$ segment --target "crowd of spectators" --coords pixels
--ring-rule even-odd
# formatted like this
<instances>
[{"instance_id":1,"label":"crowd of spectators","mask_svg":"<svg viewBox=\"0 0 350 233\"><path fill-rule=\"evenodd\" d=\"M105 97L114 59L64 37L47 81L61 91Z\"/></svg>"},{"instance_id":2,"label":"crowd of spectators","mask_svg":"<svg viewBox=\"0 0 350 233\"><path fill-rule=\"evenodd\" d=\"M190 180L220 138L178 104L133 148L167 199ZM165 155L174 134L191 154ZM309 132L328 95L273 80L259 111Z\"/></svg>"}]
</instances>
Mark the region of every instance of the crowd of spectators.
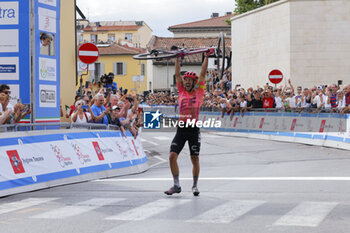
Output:
<instances>
[{"instance_id":1,"label":"crowd of spectators","mask_svg":"<svg viewBox=\"0 0 350 233\"><path fill-rule=\"evenodd\" d=\"M218 111L222 112L222 118L226 113L232 117L237 111L243 116L245 111L279 111L308 112L317 113L322 111L342 114L350 112L350 84L342 86L336 84L307 87L299 86L295 89L290 79L283 86L273 87L267 83L263 86L244 88L239 85L232 87L231 72L225 72L224 76L220 81L215 71L208 71L207 76L206 88L203 101L202 110L209 111ZM129 95L127 90L119 89L101 88L94 90L91 84L87 88L83 88L81 92L75 98L74 103L70 107L66 106L66 114L61 105L61 117L69 118L72 124L81 124L90 123L110 125L114 125L121 130L125 137L125 130L129 130L136 138L139 128L143 123L143 118L141 104L156 106L160 105L177 107L178 103L178 95L175 93L165 92L149 93L146 95ZM18 98L14 106L10 103L11 97L10 87L4 83L0 87L0 124L11 124L16 123L32 112L28 103L23 105Z\"/></svg>"},{"instance_id":2,"label":"crowd of spectators","mask_svg":"<svg viewBox=\"0 0 350 233\"><path fill-rule=\"evenodd\" d=\"M339 85L335 84L306 87L299 86L295 89L290 79L283 85L276 87L272 86L267 83L263 86L251 87L245 89L238 84L232 88L231 76L230 72L226 72L223 79L219 80L215 71L209 71L207 75L207 84L203 101L202 110L211 111L221 111L223 117L225 113L233 116L235 112L239 112L243 116L245 111L280 111L309 112L314 113L325 112L340 113L342 114L350 112L350 85L344 85L343 88ZM158 92L160 93L149 94L145 99L143 103L150 105L178 105L178 96L167 92Z\"/></svg>"},{"instance_id":3,"label":"crowd of spectators","mask_svg":"<svg viewBox=\"0 0 350 233\"><path fill-rule=\"evenodd\" d=\"M141 99L140 95L133 95L127 94L127 90L123 90L122 88L113 91L105 88L101 88L97 90L93 90L92 84L89 87L84 89L81 95L77 95L75 98L74 104L69 107L66 107L66 113L64 114L62 106L61 107L61 117L69 118L72 124L80 124L93 123L98 124L113 125L120 129L125 137L125 130L129 130L134 137L137 137L139 129L143 123L142 110L139 105Z\"/></svg>"}]
</instances>

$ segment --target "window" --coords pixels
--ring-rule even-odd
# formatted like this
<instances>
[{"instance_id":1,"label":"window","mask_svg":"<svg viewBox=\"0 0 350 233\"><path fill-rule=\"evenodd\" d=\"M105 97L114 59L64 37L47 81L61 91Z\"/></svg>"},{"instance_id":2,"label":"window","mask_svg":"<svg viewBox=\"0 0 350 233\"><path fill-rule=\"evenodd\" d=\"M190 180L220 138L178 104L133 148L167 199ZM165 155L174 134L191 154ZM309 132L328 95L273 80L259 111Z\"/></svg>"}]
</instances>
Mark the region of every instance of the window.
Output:
<instances>
[{"instance_id":1,"label":"window","mask_svg":"<svg viewBox=\"0 0 350 233\"><path fill-rule=\"evenodd\" d=\"M101 76L104 74L104 65L105 64L101 63L96 62L95 64L94 77L93 76L94 81L100 81Z\"/></svg>"},{"instance_id":2,"label":"window","mask_svg":"<svg viewBox=\"0 0 350 233\"><path fill-rule=\"evenodd\" d=\"M130 33L126 33L125 36L125 40L130 41L132 41L132 35L134 34Z\"/></svg>"},{"instance_id":3,"label":"window","mask_svg":"<svg viewBox=\"0 0 350 233\"><path fill-rule=\"evenodd\" d=\"M115 75L126 75L126 63L122 62L117 62L115 63L114 64L114 71Z\"/></svg>"},{"instance_id":4,"label":"window","mask_svg":"<svg viewBox=\"0 0 350 233\"><path fill-rule=\"evenodd\" d=\"M97 43L97 35L90 35L90 39L91 43Z\"/></svg>"},{"instance_id":5,"label":"window","mask_svg":"<svg viewBox=\"0 0 350 233\"><path fill-rule=\"evenodd\" d=\"M141 64L141 75L145 75L146 69L146 65L145 64Z\"/></svg>"},{"instance_id":6,"label":"window","mask_svg":"<svg viewBox=\"0 0 350 233\"><path fill-rule=\"evenodd\" d=\"M108 34L108 40L111 42L115 42L115 34Z\"/></svg>"}]
</instances>

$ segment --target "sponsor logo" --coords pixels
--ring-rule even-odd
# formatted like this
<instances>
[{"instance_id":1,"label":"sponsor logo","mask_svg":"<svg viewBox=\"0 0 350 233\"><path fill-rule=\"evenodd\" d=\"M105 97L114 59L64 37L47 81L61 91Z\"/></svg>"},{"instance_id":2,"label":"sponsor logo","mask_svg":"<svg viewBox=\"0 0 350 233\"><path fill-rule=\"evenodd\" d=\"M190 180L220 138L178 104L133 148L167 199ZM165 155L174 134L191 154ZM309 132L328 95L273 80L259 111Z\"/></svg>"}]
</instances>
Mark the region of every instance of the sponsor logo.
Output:
<instances>
[{"instance_id":1,"label":"sponsor logo","mask_svg":"<svg viewBox=\"0 0 350 233\"><path fill-rule=\"evenodd\" d=\"M326 122L326 120L322 120L321 123L319 131L319 133L323 133L325 128Z\"/></svg>"},{"instance_id":2,"label":"sponsor logo","mask_svg":"<svg viewBox=\"0 0 350 233\"><path fill-rule=\"evenodd\" d=\"M44 161L44 157L38 156L40 157L34 157L34 156L30 158L24 158L22 157L21 159L24 165L25 164L29 164L31 163Z\"/></svg>"},{"instance_id":3,"label":"sponsor logo","mask_svg":"<svg viewBox=\"0 0 350 233\"><path fill-rule=\"evenodd\" d=\"M65 157L62 153L60 149L57 145L54 145L50 144L50 146L54 153L58 161L61 166L61 167L65 167L73 164L70 157Z\"/></svg>"},{"instance_id":4,"label":"sponsor logo","mask_svg":"<svg viewBox=\"0 0 350 233\"><path fill-rule=\"evenodd\" d=\"M104 160L104 157L102 153L102 150L101 150L99 145L98 142L92 142L93 145L99 160L102 161L100 160Z\"/></svg>"},{"instance_id":5,"label":"sponsor logo","mask_svg":"<svg viewBox=\"0 0 350 233\"><path fill-rule=\"evenodd\" d=\"M0 73L16 73L16 65L14 64L12 65L0 65Z\"/></svg>"},{"instance_id":6,"label":"sponsor logo","mask_svg":"<svg viewBox=\"0 0 350 233\"><path fill-rule=\"evenodd\" d=\"M157 112L144 112L144 120L143 124L145 129L160 129L161 127L161 123L160 116L163 114L159 113L159 110L155 111Z\"/></svg>"},{"instance_id":7,"label":"sponsor logo","mask_svg":"<svg viewBox=\"0 0 350 233\"><path fill-rule=\"evenodd\" d=\"M81 164L85 164L86 163L91 162L90 156L88 155L84 155L81 150L79 146L76 144L72 143L71 145L75 152L77 156L77 157Z\"/></svg>"},{"instance_id":8,"label":"sponsor logo","mask_svg":"<svg viewBox=\"0 0 350 233\"><path fill-rule=\"evenodd\" d=\"M293 131L294 131L296 125L297 119L293 119L290 130Z\"/></svg>"},{"instance_id":9,"label":"sponsor logo","mask_svg":"<svg viewBox=\"0 0 350 233\"><path fill-rule=\"evenodd\" d=\"M236 127L237 125L238 117L236 117L235 120L234 124L233 122L233 127Z\"/></svg>"},{"instance_id":10,"label":"sponsor logo","mask_svg":"<svg viewBox=\"0 0 350 233\"><path fill-rule=\"evenodd\" d=\"M132 143L134 147L135 151L137 155L138 157L139 155L139 154L134 141L132 138Z\"/></svg>"},{"instance_id":11,"label":"sponsor logo","mask_svg":"<svg viewBox=\"0 0 350 233\"><path fill-rule=\"evenodd\" d=\"M8 156L12 167L15 174L25 173L25 172L22 161L21 160L18 154L17 150L9 150L11 151L6 151L6 152Z\"/></svg>"},{"instance_id":12,"label":"sponsor logo","mask_svg":"<svg viewBox=\"0 0 350 233\"><path fill-rule=\"evenodd\" d=\"M259 124L259 129L262 129L263 127L265 118L261 118L260 125Z\"/></svg>"},{"instance_id":13,"label":"sponsor logo","mask_svg":"<svg viewBox=\"0 0 350 233\"><path fill-rule=\"evenodd\" d=\"M45 80L56 81L56 60L52 59L43 58L39 58L40 70L39 69L40 74L39 79L41 80Z\"/></svg>"},{"instance_id":14,"label":"sponsor logo","mask_svg":"<svg viewBox=\"0 0 350 233\"><path fill-rule=\"evenodd\" d=\"M8 24L9 25L18 24L18 2L1 2L0 5L0 25L4 25Z\"/></svg>"},{"instance_id":15,"label":"sponsor logo","mask_svg":"<svg viewBox=\"0 0 350 233\"><path fill-rule=\"evenodd\" d=\"M45 103L55 103L56 96L56 92L53 90L41 90L40 93L40 102Z\"/></svg>"}]
</instances>

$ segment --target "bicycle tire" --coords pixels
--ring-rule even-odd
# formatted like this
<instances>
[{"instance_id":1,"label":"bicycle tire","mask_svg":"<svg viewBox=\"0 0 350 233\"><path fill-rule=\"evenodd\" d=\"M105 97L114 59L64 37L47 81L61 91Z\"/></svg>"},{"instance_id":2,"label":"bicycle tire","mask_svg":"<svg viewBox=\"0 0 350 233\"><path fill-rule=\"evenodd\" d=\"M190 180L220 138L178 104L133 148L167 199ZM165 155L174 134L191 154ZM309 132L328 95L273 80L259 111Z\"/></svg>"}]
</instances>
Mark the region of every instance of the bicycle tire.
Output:
<instances>
[{"instance_id":1,"label":"bicycle tire","mask_svg":"<svg viewBox=\"0 0 350 233\"><path fill-rule=\"evenodd\" d=\"M133 57L134 59L139 60L157 60L168 59L172 58L177 57L177 54L161 50L155 50L152 52L135 55Z\"/></svg>"},{"instance_id":2,"label":"bicycle tire","mask_svg":"<svg viewBox=\"0 0 350 233\"><path fill-rule=\"evenodd\" d=\"M225 64L225 41L224 34L225 33L221 32L218 39L217 54L216 63L217 61L217 71L219 79L222 79L225 67L224 68ZM222 59L222 63L220 65L220 59Z\"/></svg>"}]
</instances>

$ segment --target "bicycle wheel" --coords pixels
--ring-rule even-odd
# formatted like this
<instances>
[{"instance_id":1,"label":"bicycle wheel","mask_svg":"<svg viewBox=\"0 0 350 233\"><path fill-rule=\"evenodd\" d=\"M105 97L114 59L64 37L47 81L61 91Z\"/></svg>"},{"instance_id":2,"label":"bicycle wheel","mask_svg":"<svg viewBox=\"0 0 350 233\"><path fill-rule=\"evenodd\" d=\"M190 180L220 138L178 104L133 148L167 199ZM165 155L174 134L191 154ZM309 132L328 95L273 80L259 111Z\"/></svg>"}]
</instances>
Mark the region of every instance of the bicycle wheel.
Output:
<instances>
[{"instance_id":1,"label":"bicycle wheel","mask_svg":"<svg viewBox=\"0 0 350 233\"><path fill-rule=\"evenodd\" d=\"M221 32L218 39L218 44L216 53L217 57L216 56L217 71L219 79L220 79L223 77L225 62L225 41L224 34Z\"/></svg>"},{"instance_id":2,"label":"bicycle wheel","mask_svg":"<svg viewBox=\"0 0 350 233\"><path fill-rule=\"evenodd\" d=\"M137 60L157 60L168 59L172 58L177 57L177 54L173 52L171 52L160 50L152 50L151 52L142 54L134 55L133 58Z\"/></svg>"}]
</instances>

